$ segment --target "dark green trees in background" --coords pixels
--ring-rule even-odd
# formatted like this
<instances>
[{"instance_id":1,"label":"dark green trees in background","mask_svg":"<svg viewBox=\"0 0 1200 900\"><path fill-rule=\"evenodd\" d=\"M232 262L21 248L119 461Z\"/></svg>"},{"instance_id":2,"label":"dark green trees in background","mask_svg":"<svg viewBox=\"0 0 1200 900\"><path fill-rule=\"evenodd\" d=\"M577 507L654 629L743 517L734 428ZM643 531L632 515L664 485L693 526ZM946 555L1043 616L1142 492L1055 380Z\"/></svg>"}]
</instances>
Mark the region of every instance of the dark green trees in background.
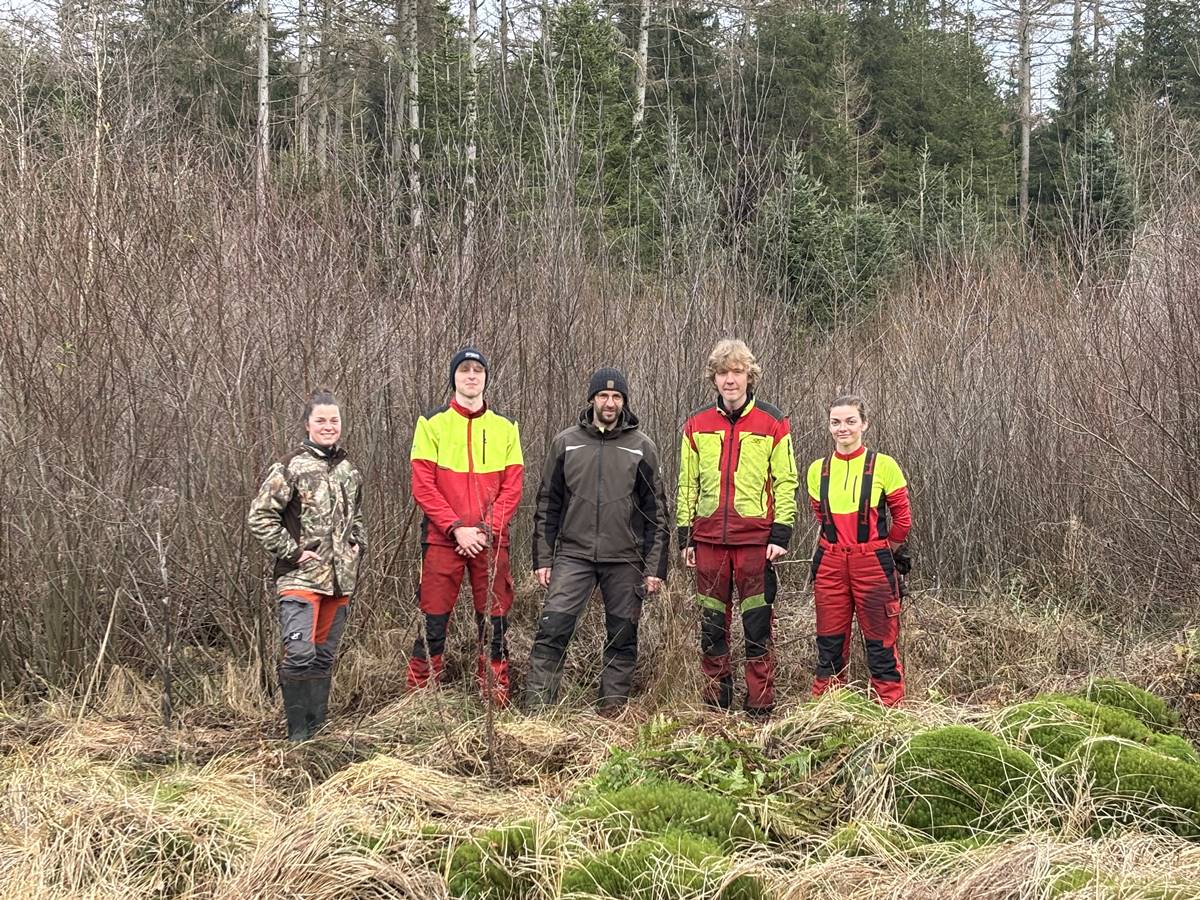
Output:
<instances>
[{"instance_id":1,"label":"dark green trees in background","mask_svg":"<svg viewBox=\"0 0 1200 900\"><path fill-rule=\"evenodd\" d=\"M1200 6L1184 0L1143 0L1114 9L1107 0L1045 0L1036 83L1028 223L1017 223L1019 106L1011 58L1017 5L886 0L765 0L734 6L697 0L554 0L476 5L482 21L476 69L470 67L467 0L298 0L271 8L269 67L274 188L319 191L330 187L394 205L396 227L421 228L421 213L464 228L478 202L504 216L540 208L583 221L597 244L623 252L630 266L654 270L688 248L700 229L768 290L786 298L815 325L862 313L910 260L934 261L962 246L1012 239L1062 252L1073 265L1094 266L1128 243L1140 215L1134 199L1144 195L1126 158L1123 122L1131 108L1168 109L1176 116L1200 117ZM109 43L147 77L134 84L146 104L161 103L179 132L228 159L247 161L253 145L257 59L251 4L235 0L149 0L130 7L111 5ZM38 44L42 76L15 34L0 36L6 66L25 66L28 104L52 92L53 57L81 53L67 34L97 19L92 7L62 6L60 45ZM502 210L495 201L500 187L520 201ZM415 20L412 57L405 45Z\"/></svg>"}]
</instances>

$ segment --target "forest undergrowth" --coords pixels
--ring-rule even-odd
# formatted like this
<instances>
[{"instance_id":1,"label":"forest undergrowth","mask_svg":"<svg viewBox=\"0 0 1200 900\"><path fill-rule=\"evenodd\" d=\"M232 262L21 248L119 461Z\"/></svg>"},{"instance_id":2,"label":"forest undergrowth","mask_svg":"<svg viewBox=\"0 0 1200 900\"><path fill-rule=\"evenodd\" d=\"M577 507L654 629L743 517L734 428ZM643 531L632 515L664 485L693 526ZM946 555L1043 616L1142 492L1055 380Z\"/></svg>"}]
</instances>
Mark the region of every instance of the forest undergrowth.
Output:
<instances>
[{"instance_id":1,"label":"forest undergrowth","mask_svg":"<svg viewBox=\"0 0 1200 900\"><path fill-rule=\"evenodd\" d=\"M1015 592L984 595L915 594L905 614L904 658L910 675L910 701L887 713L868 701L862 683L816 702L806 700L812 613L799 594L780 598L779 649L781 704L766 726L700 708L691 623L676 627L678 591L650 609L635 701L619 721L601 720L591 709L602 623L595 607L584 620L569 662L565 702L547 716L498 711L491 727L464 665L442 690L412 695L402 691L403 634L389 631L358 642L341 663L328 729L299 747L283 743L279 707L244 661L215 660L193 692L207 701L177 711L173 728L161 725L158 688L118 666L85 708L66 697L4 708L0 716L0 895L15 897L592 897L701 898L800 897L1195 898L1200 866L1200 637L1182 624L1158 632L1115 629ZM514 632L521 633L539 598L527 589L519 596ZM517 688L522 679L527 640L513 647ZM461 635L449 654L465 664L473 650Z\"/></svg>"}]
</instances>

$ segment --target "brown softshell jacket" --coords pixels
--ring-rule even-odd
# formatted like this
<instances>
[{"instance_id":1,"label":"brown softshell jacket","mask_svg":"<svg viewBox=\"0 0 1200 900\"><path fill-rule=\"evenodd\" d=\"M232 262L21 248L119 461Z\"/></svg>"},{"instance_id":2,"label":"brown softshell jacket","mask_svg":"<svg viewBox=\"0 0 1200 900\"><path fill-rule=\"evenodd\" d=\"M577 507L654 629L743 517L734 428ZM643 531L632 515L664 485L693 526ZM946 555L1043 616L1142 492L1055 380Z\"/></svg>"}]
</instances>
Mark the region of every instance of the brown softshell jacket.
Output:
<instances>
[{"instance_id":1,"label":"brown softshell jacket","mask_svg":"<svg viewBox=\"0 0 1200 900\"><path fill-rule=\"evenodd\" d=\"M591 405L581 411L578 424L558 434L552 442L544 467L534 519L533 568L550 567L556 554L601 563L635 562L646 576L666 577L669 545L669 521L656 446L638 427L638 418L626 409L613 428L602 433L593 422Z\"/></svg>"}]
</instances>

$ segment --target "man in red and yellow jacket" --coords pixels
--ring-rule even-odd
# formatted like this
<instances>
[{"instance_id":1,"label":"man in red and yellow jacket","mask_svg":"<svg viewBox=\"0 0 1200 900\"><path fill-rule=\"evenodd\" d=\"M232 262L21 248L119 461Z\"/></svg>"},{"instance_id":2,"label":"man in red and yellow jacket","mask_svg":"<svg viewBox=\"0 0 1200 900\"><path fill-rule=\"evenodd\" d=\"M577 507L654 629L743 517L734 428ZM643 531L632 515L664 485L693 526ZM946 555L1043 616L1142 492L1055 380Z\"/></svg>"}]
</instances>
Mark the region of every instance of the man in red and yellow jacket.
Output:
<instances>
[{"instance_id":1,"label":"man in red and yellow jacket","mask_svg":"<svg viewBox=\"0 0 1200 900\"><path fill-rule=\"evenodd\" d=\"M728 637L735 584L746 644L746 711L756 717L768 717L774 703L774 667L770 649L776 581L772 563L786 554L795 522L798 477L787 418L779 409L753 396L761 370L746 344L739 340L724 340L715 345L705 370L719 393L717 401L693 413L684 424L677 504L679 539L685 565L696 569L697 601L702 608L701 639L701 668L706 679L704 699L707 703L727 710L732 705L733 685Z\"/></svg>"},{"instance_id":2,"label":"man in red and yellow jacket","mask_svg":"<svg viewBox=\"0 0 1200 900\"><path fill-rule=\"evenodd\" d=\"M422 524L423 557L418 606L424 614L424 632L417 640L408 666L407 683L412 690L441 680L448 624L465 571L469 574L481 649L490 642L490 659L481 650L476 671L481 690L486 692L490 682L493 702L505 707L509 701L507 618L514 597L509 565L509 524L521 500L523 461L517 424L489 408L483 397L488 378L488 362L481 352L468 346L454 355L450 367L451 402L418 419L411 452L413 497L425 515ZM490 641L485 641L490 624Z\"/></svg>"}]
</instances>

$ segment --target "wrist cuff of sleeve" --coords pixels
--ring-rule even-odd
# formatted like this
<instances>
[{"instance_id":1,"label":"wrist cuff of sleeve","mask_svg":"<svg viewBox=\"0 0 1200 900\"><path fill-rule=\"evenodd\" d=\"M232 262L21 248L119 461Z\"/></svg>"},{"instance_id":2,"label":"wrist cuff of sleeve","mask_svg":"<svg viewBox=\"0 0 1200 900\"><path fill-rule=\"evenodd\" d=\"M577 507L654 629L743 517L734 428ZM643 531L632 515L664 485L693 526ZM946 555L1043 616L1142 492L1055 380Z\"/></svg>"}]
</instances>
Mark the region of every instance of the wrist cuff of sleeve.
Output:
<instances>
[{"instance_id":1,"label":"wrist cuff of sleeve","mask_svg":"<svg viewBox=\"0 0 1200 900\"><path fill-rule=\"evenodd\" d=\"M787 549L791 539L793 530L791 526L785 525L779 523L775 523L771 526L768 543L773 544Z\"/></svg>"},{"instance_id":2,"label":"wrist cuff of sleeve","mask_svg":"<svg viewBox=\"0 0 1200 900\"><path fill-rule=\"evenodd\" d=\"M691 529L687 526L680 526L677 530L678 548L681 551L692 545L691 538Z\"/></svg>"}]
</instances>

